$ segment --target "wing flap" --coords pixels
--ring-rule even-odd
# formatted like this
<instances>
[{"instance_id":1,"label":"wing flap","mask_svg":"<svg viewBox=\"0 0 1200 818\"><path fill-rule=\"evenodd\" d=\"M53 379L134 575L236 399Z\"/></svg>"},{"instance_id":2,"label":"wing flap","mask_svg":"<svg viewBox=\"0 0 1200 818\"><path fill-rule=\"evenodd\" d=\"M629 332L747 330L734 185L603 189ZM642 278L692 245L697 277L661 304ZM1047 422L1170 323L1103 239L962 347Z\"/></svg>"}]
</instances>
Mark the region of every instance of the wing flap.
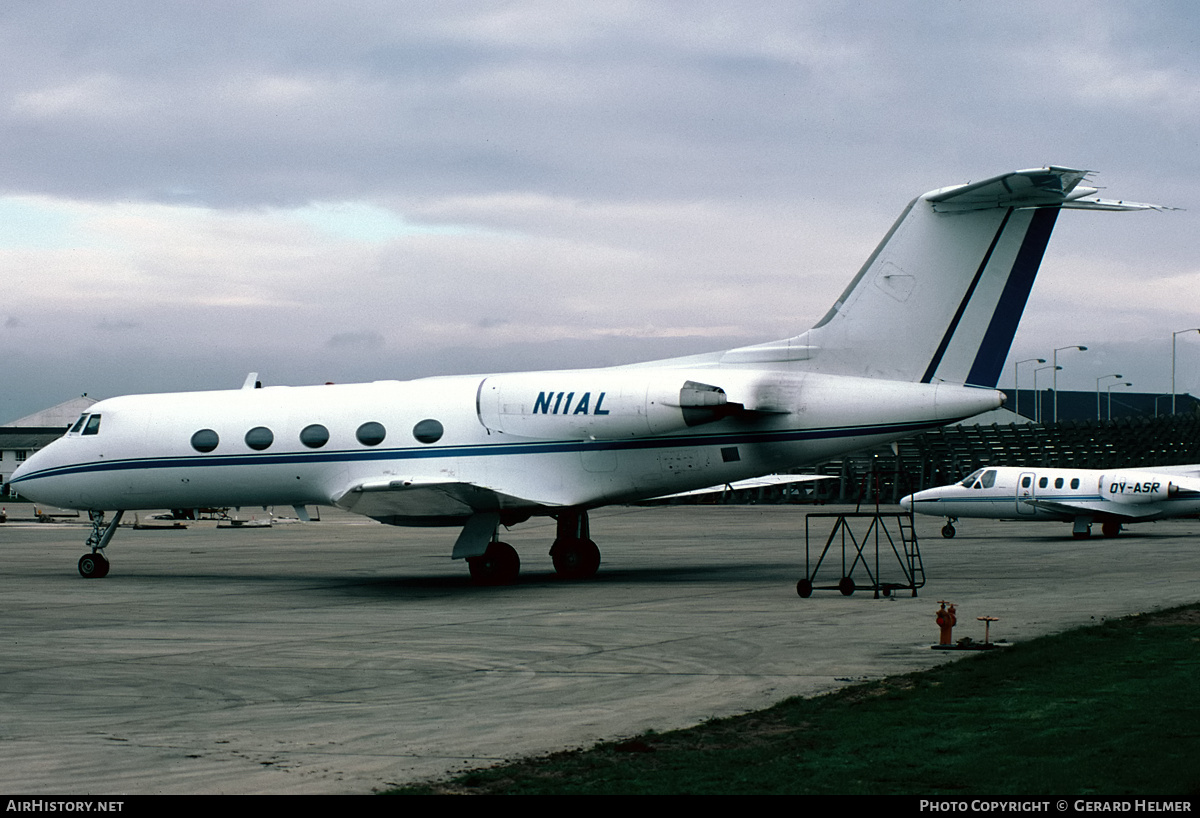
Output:
<instances>
[{"instance_id":1,"label":"wing flap","mask_svg":"<svg viewBox=\"0 0 1200 818\"><path fill-rule=\"evenodd\" d=\"M420 518L448 524L460 522L478 513L498 511L505 509L533 509L547 504L509 494L470 482L418 477L383 477L362 481L350 487L335 499L335 505L346 510L386 522L399 521L411 522Z\"/></svg>"},{"instance_id":2,"label":"wing flap","mask_svg":"<svg viewBox=\"0 0 1200 818\"><path fill-rule=\"evenodd\" d=\"M765 488L800 483L840 479L836 476L816 475L781 475L775 474L716 485L704 488L654 497L649 500L661 500L721 493L732 491L747 489Z\"/></svg>"}]
</instances>

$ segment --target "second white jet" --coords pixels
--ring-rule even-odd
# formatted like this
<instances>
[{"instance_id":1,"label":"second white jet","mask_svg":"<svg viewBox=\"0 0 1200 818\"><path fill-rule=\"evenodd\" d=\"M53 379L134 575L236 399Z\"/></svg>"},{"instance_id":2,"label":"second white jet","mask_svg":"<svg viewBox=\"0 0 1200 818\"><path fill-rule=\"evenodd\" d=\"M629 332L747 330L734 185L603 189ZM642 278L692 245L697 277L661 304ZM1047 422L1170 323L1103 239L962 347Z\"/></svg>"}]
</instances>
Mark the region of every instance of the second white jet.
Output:
<instances>
[{"instance_id":1,"label":"second white jet","mask_svg":"<svg viewBox=\"0 0 1200 818\"><path fill-rule=\"evenodd\" d=\"M948 521L941 531L944 537L954 537L953 523L960 517L1008 520L1064 521L1073 523L1073 537L1088 538L1093 523L1100 523L1105 537L1118 536L1124 524L1200 514L1200 465L1179 466L1105 470L1011 467L989 467L977 470L960 482L914 493L901 499L900 505L917 513L945 517Z\"/></svg>"}]
</instances>

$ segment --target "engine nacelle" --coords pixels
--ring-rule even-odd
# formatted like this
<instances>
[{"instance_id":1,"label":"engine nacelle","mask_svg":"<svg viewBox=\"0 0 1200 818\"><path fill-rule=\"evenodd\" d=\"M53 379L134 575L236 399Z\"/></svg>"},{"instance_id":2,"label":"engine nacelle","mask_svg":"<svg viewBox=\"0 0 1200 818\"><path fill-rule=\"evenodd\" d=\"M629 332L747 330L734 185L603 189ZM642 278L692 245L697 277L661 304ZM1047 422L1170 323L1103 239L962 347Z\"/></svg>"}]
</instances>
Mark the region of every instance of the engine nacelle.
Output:
<instances>
[{"instance_id":1,"label":"engine nacelle","mask_svg":"<svg viewBox=\"0 0 1200 818\"><path fill-rule=\"evenodd\" d=\"M1173 485L1160 474L1123 471L1117 473L1101 475L1099 483L1100 495L1107 500L1127 504L1140 504L1166 500L1173 490Z\"/></svg>"},{"instance_id":2,"label":"engine nacelle","mask_svg":"<svg viewBox=\"0 0 1200 818\"><path fill-rule=\"evenodd\" d=\"M739 411L742 406L729 402L723 389L689 380L664 378L662 374L581 370L575 371L506 374L488 377L480 383L477 398L477 410L480 421L489 431L531 438L627 439L681 431L696 425L715 421Z\"/></svg>"}]
</instances>

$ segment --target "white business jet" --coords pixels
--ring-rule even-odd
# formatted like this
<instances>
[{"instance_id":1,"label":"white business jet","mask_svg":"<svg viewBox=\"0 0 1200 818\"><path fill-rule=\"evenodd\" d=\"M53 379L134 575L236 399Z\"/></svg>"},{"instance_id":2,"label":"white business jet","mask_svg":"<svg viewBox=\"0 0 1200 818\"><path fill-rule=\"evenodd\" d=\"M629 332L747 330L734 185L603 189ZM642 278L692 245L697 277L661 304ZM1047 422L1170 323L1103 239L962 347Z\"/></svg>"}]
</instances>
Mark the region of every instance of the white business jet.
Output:
<instances>
[{"instance_id":1,"label":"white business jet","mask_svg":"<svg viewBox=\"0 0 1200 818\"><path fill-rule=\"evenodd\" d=\"M962 517L1013 520L1065 521L1073 523L1073 537L1084 538L1090 536L1092 523L1099 522L1105 537L1117 537L1124 524L1200 514L1200 465L1103 470L1012 467L990 467L977 470L959 483L920 491L900 499L901 508L923 514L945 517L947 521L941 532L947 539L955 535L953 522Z\"/></svg>"},{"instance_id":2,"label":"white business jet","mask_svg":"<svg viewBox=\"0 0 1200 818\"><path fill-rule=\"evenodd\" d=\"M1086 171L1047 166L937 190L914 199L827 314L809 331L788 339L697 356L610 368L434 378L341 385L259 388L253 374L239 390L129 396L99 401L61 438L28 458L10 479L14 489L38 502L93 512L93 532L78 568L87 578L106 575L110 565L103 553L124 510L293 505L304 519L306 505L331 505L395 525L462 527L450 556L465 559L477 583L515 582L520 562L514 549L498 539L498 530L539 514L557 519L557 534L550 551L558 574L577 579L595 574L601 556L589 533L589 509L737 481L806 465L991 410L1003 402L995 385L1060 209L1141 210L1155 207L1095 198L1096 188L1081 187Z\"/></svg>"}]
</instances>

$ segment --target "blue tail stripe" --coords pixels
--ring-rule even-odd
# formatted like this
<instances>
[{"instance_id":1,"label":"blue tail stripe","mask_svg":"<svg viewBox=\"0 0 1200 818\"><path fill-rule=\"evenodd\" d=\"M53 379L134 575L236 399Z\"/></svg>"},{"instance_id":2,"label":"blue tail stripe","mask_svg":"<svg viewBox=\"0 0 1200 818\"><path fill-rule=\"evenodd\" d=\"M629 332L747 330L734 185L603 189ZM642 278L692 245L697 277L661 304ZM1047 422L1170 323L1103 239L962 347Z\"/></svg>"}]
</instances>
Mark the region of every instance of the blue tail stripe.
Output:
<instances>
[{"instance_id":1,"label":"blue tail stripe","mask_svg":"<svg viewBox=\"0 0 1200 818\"><path fill-rule=\"evenodd\" d=\"M1022 244L966 381L970 385L994 387L998 382L1003 365L1008 356L1013 339L1060 210L1057 206L1038 209L1034 214Z\"/></svg>"},{"instance_id":2,"label":"blue tail stripe","mask_svg":"<svg viewBox=\"0 0 1200 818\"><path fill-rule=\"evenodd\" d=\"M987 250L950 323L921 380L922 383L930 383L953 337L980 280L1002 235L1003 235L1013 211L1010 207L1006 212Z\"/></svg>"}]
</instances>

